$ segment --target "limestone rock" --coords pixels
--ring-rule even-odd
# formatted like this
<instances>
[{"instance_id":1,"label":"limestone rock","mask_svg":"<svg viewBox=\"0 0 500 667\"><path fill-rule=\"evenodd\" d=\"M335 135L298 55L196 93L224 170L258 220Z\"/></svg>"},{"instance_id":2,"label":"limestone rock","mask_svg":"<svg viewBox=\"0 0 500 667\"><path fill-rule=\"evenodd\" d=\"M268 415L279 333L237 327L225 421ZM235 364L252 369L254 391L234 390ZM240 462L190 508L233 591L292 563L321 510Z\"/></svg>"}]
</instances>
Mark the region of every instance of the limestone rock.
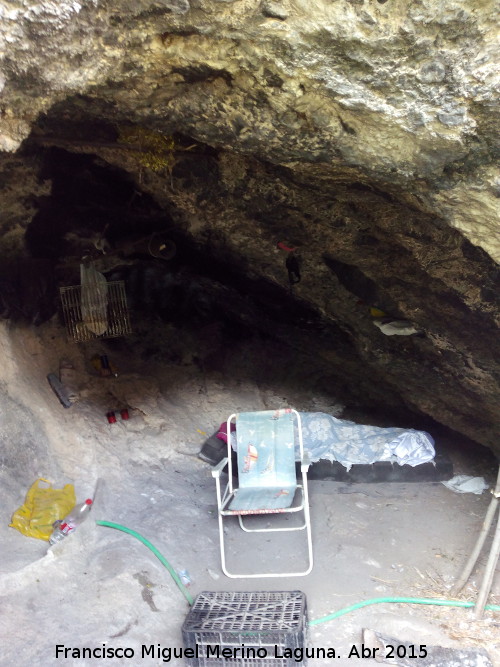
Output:
<instances>
[{"instance_id":1,"label":"limestone rock","mask_svg":"<svg viewBox=\"0 0 500 667\"><path fill-rule=\"evenodd\" d=\"M70 270L69 238L87 238L86 233L107 234L111 247L121 234L123 242L141 236L147 214L165 218L174 243L191 251L187 272L216 265L232 268L224 285L213 274L196 276L196 299L204 316L230 293L236 298L250 290L252 303L241 297L237 321L315 356L326 378L338 378L353 395L423 414L493 448L499 448L494 430L499 394L498 342L499 170L498 24L492 0L473 6L460 0L422 2L349 0L201 0L77 1L18 0L0 5L0 173L3 202L1 257L31 257ZM373 305L427 333L424 337L380 336L368 315ZM299 249L301 282L289 286L281 240ZM15 312L12 274L5 270L0 276L3 316ZM103 189L89 219L78 196L83 186L95 193L101 183ZM33 322L39 315L26 288L24 317ZM126 207L110 193L119 184L129 200ZM166 269L160 278L170 285L185 285ZM116 256L107 252L108 272L117 271ZM210 293L211 306L200 294ZM301 316L288 317L295 307ZM64 190L73 187L73 200Z\"/></svg>"}]
</instances>

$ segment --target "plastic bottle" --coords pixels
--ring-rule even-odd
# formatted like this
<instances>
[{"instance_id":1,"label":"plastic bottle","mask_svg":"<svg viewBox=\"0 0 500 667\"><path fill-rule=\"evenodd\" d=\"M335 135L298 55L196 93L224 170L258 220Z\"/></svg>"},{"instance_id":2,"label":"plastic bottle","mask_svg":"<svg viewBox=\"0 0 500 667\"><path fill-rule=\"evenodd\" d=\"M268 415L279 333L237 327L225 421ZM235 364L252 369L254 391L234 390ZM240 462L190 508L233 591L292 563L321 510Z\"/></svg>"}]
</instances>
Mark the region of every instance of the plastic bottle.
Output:
<instances>
[{"instance_id":1,"label":"plastic bottle","mask_svg":"<svg viewBox=\"0 0 500 667\"><path fill-rule=\"evenodd\" d=\"M188 571L185 569L178 571L178 575L183 585L187 587L191 584L191 578Z\"/></svg>"},{"instance_id":2,"label":"plastic bottle","mask_svg":"<svg viewBox=\"0 0 500 667\"><path fill-rule=\"evenodd\" d=\"M92 499L86 499L83 503L76 505L70 513L61 521L56 523L53 531L49 539L50 546L61 540L71 533L75 531L78 526L86 519L92 507Z\"/></svg>"}]
</instances>

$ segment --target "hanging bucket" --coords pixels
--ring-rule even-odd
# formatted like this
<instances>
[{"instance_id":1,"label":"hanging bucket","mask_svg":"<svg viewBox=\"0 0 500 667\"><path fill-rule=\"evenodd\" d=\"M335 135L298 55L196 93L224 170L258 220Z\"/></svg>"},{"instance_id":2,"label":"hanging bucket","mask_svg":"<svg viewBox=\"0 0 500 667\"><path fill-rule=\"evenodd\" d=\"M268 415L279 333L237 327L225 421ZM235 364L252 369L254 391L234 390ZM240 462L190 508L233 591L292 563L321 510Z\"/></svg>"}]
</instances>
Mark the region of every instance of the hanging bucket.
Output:
<instances>
[{"instance_id":1,"label":"hanging bucket","mask_svg":"<svg viewBox=\"0 0 500 667\"><path fill-rule=\"evenodd\" d=\"M176 246L174 242L166 237L165 234L159 233L153 233L149 239L148 244L148 251L153 257L165 260L170 260L176 255Z\"/></svg>"}]
</instances>

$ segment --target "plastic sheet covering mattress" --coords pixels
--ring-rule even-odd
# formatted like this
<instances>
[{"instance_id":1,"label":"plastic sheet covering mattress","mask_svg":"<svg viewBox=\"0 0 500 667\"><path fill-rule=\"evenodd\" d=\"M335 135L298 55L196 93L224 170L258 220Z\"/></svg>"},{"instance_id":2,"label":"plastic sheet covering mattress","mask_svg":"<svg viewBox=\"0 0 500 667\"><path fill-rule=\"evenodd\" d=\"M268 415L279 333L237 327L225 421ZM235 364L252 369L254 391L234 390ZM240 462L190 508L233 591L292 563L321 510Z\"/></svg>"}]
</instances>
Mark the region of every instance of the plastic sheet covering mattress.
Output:
<instances>
[{"instance_id":1,"label":"plastic sheet covering mattress","mask_svg":"<svg viewBox=\"0 0 500 667\"><path fill-rule=\"evenodd\" d=\"M433 460L435 455L434 440L427 432L393 427L381 427L359 424L334 417L325 413L315 412L313 413L301 413L304 448L308 451L312 463L321 459L339 462L348 469L354 464L369 464L379 461L393 461L403 465L416 466Z\"/></svg>"},{"instance_id":2,"label":"plastic sheet covering mattress","mask_svg":"<svg viewBox=\"0 0 500 667\"><path fill-rule=\"evenodd\" d=\"M349 470L353 464L370 464L380 461L389 461L404 465L415 466L432 461L435 457L434 440L427 432L410 429L364 425L334 417L328 414L319 412L300 412L302 426L304 447L313 463L322 459L339 462ZM231 443L235 450L235 438L232 432ZM298 461L298 438L296 438L296 452Z\"/></svg>"}]
</instances>

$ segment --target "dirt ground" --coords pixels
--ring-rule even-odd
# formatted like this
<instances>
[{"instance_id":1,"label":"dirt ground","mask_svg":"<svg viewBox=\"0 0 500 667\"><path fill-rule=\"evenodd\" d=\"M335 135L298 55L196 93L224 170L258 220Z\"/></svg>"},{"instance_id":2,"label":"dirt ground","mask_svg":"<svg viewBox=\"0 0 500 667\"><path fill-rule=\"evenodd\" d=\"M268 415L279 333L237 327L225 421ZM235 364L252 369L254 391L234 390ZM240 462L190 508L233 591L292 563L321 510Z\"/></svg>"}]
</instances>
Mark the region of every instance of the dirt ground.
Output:
<instances>
[{"instance_id":1,"label":"dirt ground","mask_svg":"<svg viewBox=\"0 0 500 667\"><path fill-rule=\"evenodd\" d=\"M329 481L309 482L315 566L307 577L273 579L229 579L221 573L214 483L209 465L197 457L203 442L231 412L290 406L306 411L339 412L340 402L308 391L242 379L229 359L225 372L203 372L179 341L176 363L156 353L152 358L138 337L127 346L109 347L103 341L83 346L68 342L59 324L52 322L35 329L1 329L2 383L9 401L19 409L15 421L29 437L22 447L7 436L11 417L3 412L0 425L5 448L0 476L2 558L0 564L0 664L22 667L45 665L166 665L164 649L182 647L181 627L189 611L188 602L162 562L143 543L125 532L97 525L94 520L114 521L148 538L175 571L188 570L191 580L188 591L193 598L201 591L304 591L310 620L317 620L361 601L384 597L450 598L450 590L476 541L491 495L457 494L440 483L349 484ZM367 606L310 627L309 648L335 650L335 658L310 659L308 665L379 664L361 656L362 630L367 628L417 646L485 647L495 667L500 667L500 612L487 611L482 621L475 621L471 609L388 602ZM49 478L57 487L73 482L78 500L93 496L97 481L101 480L90 519L74 535L50 549L46 542L26 537L8 526L13 511L23 502L26 491L37 477ZM277 567L300 564L305 555L304 533L247 536L233 524L226 531L230 557L237 565L252 567L261 559ZM450 439L435 443L452 457L456 474L481 475L492 486L497 475L494 460L482 449L475 453ZM69 358L76 369L81 400L64 410L46 381L46 373L58 371L60 358ZM475 601L488 553L489 541L460 599ZM102 379L88 361L94 353L107 353L119 374ZM80 658L83 647L98 648L128 648L128 658ZM104 414L127 406L131 419L109 425ZM497 571L489 604L500 604L500 575ZM170 665L185 665L181 658L171 658Z\"/></svg>"}]
</instances>

